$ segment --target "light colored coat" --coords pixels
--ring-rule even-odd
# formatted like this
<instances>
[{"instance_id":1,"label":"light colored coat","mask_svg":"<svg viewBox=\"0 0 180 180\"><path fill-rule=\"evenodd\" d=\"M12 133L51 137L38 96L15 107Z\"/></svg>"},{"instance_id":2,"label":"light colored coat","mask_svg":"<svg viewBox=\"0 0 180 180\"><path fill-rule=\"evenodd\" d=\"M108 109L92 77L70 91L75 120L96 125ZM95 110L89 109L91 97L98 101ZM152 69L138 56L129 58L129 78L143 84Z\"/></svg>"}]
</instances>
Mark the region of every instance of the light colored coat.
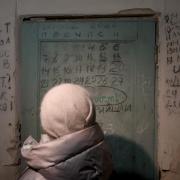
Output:
<instances>
[{"instance_id":1,"label":"light colored coat","mask_svg":"<svg viewBox=\"0 0 180 180\"><path fill-rule=\"evenodd\" d=\"M26 160L29 167L23 173L19 180L108 180L112 170L112 163L110 154L104 141L104 136L98 124L95 125L79 131L69 134L57 139L46 142L37 143L27 140L21 151L23 156Z\"/></svg>"}]
</instances>

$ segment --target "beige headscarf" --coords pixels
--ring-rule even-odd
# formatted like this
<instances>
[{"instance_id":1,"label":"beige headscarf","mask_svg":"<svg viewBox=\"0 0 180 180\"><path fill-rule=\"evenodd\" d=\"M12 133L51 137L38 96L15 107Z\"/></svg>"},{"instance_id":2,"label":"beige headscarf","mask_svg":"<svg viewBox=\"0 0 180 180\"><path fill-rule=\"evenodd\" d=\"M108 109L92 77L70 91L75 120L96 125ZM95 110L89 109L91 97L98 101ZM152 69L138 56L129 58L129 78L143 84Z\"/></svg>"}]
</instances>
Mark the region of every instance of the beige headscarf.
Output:
<instances>
[{"instance_id":1,"label":"beige headscarf","mask_svg":"<svg viewBox=\"0 0 180 180\"><path fill-rule=\"evenodd\" d=\"M72 84L63 84L56 86L49 90L45 95L42 101L40 109L40 116L42 129L43 129L45 133L54 138L56 138L72 133L76 131L81 130L94 124L95 122L95 111L93 103L91 98L90 95L86 89L78 85Z\"/></svg>"}]
</instances>

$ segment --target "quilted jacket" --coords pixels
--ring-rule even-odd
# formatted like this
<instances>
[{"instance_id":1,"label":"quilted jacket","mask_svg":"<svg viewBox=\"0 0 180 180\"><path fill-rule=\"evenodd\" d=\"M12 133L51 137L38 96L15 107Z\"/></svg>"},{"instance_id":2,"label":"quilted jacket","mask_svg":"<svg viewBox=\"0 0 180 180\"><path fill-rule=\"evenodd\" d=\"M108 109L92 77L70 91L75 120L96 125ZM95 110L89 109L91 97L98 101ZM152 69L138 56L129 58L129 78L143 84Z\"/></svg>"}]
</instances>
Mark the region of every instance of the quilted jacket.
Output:
<instances>
[{"instance_id":1,"label":"quilted jacket","mask_svg":"<svg viewBox=\"0 0 180 180\"><path fill-rule=\"evenodd\" d=\"M33 138L28 138L25 142L21 150L22 155L25 159L29 167L24 171L19 180L108 180L111 174L112 170L112 165L111 156L104 141L104 136L98 124L92 126L82 130L69 134L57 139L45 141L41 140L39 144Z\"/></svg>"}]
</instances>

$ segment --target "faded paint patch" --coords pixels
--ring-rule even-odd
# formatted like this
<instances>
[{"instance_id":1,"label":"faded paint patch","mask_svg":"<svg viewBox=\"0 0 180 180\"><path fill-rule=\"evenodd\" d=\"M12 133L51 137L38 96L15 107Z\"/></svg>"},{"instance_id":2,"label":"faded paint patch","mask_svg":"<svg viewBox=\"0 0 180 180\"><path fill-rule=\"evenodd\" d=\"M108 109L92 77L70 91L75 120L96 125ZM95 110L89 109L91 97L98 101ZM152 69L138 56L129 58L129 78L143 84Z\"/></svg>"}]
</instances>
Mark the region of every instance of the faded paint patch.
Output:
<instances>
[{"instance_id":1,"label":"faded paint patch","mask_svg":"<svg viewBox=\"0 0 180 180\"><path fill-rule=\"evenodd\" d=\"M0 179L3 180L17 180L19 176L19 167L17 166L1 166L0 169Z\"/></svg>"},{"instance_id":2,"label":"faded paint patch","mask_svg":"<svg viewBox=\"0 0 180 180\"><path fill-rule=\"evenodd\" d=\"M173 158L170 165L170 170L173 172L175 172L180 175L180 145L179 145L175 153L174 152Z\"/></svg>"},{"instance_id":3,"label":"faded paint patch","mask_svg":"<svg viewBox=\"0 0 180 180\"><path fill-rule=\"evenodd\" d=\"M174 172L169 171L163 172L165 171L162 171L161 176L161 180L180 180L180 175Z\"/></svg>"},{"instance_id":4,"label":"faded paint patch","mask_svg":"<svg viewBox=\"0 0 180 180\"><path fill-rule=\"evenodd\" d=\"M16 166L20 164L20 156L19 152L20 144L20 125L18 121L14 126L12 123L10 123L8 124L9 128L12 128L12 132L13 131L10 138L9 142L6 148L6 152L7 152L11 159L11 161L9 162L4 163L3 165L6 166Z\"/></svg>"},{"instance_id":5,"label":"faded paint patch","mask_svg":"<svg viewBox=\"0 0 180 180\"><path fill-rule=\"evenodd\" d=\"M161 171L161 179L164 180L179 180L180 178L180 145L179 145L175 152L171 153L170 152L171 157L171 159L169 159L170 157L168 159L170 160L168 160L169 162L165 168L165 165ZM166 159L163 160L166 162Z\"/></svg>"}]
</instances>

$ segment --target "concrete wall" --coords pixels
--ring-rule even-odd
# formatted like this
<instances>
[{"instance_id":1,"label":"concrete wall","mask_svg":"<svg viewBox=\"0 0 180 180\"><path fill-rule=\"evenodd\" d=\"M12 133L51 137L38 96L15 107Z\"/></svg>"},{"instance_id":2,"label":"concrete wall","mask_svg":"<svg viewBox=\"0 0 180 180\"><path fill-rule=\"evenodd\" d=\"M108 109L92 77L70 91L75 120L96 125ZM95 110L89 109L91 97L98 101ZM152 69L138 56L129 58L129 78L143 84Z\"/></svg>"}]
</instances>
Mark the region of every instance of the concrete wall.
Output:
<instances>
[{"instance_id":1,"label":"concrete wall","mask_svg":"<svg viewBox=\"0 0 180 180\"><path fill-rule=\"evenodd\" d=\"M18 23L16 23L20 16L29 15L62 15L95 14L107 14L118 13L119 11L134 8L150 8L159 13L159 27L158 31L159 37L158 43L159 47L157 70L157 101L158 140L158 164L161 173L160 178L163 180L180 180L180 130L180 62L180 0L128 0L124 1L116 0L75 0L55 0L51 1L47 0L0 0L0 40L8 42L0 46L0 104L8 104L6 111L0 109L0 175L0 179L12 180L15 179L18 172L18 153L17 155L19 130L18 119L18 96L14 96L18 94L18 86L15 81L18 76L18 60L16 62L18 49L16 45L18 44L18 39L16 35L18 26ZM9 55L2 55L5 51ZM8 37L10 37L10 41L8 41Z\"/></svg>"},{"instance_id":2,"label":"concrete wall","mask_svg":"<svg viewBox=\"0 0 180 180\"><path fill-rule=\"evenodd\" d=\"M19 0L18 3L18 13L19 15L32 14L101 14L116 13L120 11L121 10L133 8L151 8L158 11L162 9L163 7L163 0L152 0L133 0L135 1L129 0L124 1L114 0L110 0L112 1L106 0L97 0L99 1L93 0L78 0L74 1L70 0L53 0L53 3L51 3L47 0L37 0L39 1L33 0L30 1L26 0Z\"/></svg>"},{"instance_id":3,"label":"concrete wall","mask_svg":"<svg viewBox=\"0 0 180 180\"><path fill-rule=\"evenodd\" d=\"M15 38L15 21L16 5L16 1L12 0L5 1L0 1L0 179L11 179L15 178L18 174L18 138L18 123L16 114L15 95L15 67L16 63Z\"/></svg>"},{"instance_id":4,"label":"concrete wall","mask_svg":"<svg viewBox=\"0 0 180 180\"><path fill-rule=\"evenodd\" d=\"M158 145L159 157L159 164L160 166L162 179L167 180L171 179L176 180L180 179L180 133L179 128L180 130L180 7L180 1L175 0L171 1L170 0L166 0L164 4L164 11L162 15L162 20L163 22L160 28L161 29L160 34L160 47L161 45L159 56L159 80L158 78L159 86L158 111L159 133L159 141Z\"/></svg>"}]
</instances>

